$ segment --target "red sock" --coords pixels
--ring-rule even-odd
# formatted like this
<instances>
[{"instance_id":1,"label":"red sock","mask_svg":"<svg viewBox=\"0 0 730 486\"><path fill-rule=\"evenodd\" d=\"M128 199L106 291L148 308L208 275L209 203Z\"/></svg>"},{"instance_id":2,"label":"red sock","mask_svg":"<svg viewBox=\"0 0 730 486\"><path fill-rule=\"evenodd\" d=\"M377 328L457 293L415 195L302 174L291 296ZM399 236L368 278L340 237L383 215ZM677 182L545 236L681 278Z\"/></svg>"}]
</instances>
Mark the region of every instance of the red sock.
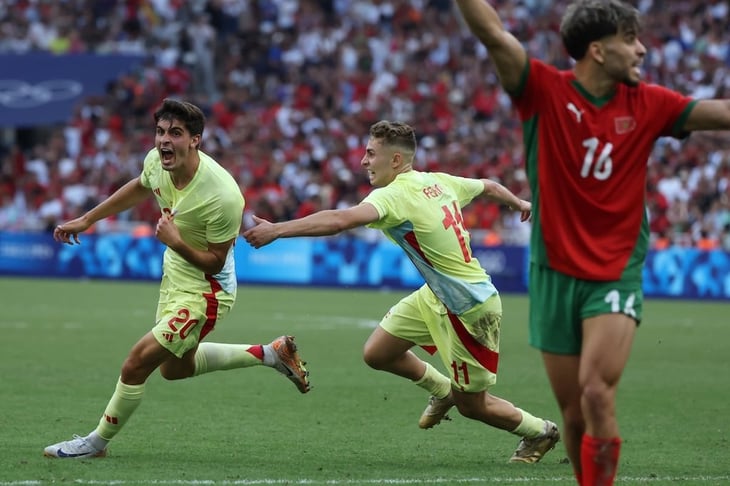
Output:
<instances>
[{"instance_id":1,"label":"red sock","mask_svg":"<svg viewBox=\"0 0 730 486\"><path fill-rule=\"evenodd\" d=\"M581 486L612 486L616 475L621 442L621 438L596 438L584 434L582 438L581 449L581 467L582 465Z\"/></svg>"},{"instance_id":2,"label":"red sock","mask_svg":"<svg viewBox=\"0 0 730 486\"><path fill-rule=\"evenodd\" d=\"M582 474L579 470L575 469L574 470L574 474L577 481L577 483L579 486L583 486L582 478Z\"/></svg>"},{"instance_id":3,"label":"red sock","mask_svg":"<svg viewBox=\"0 0 730 486\"><path fill-rule=\"evenodd\" d=\"M263 361L263 345L254 345L247 349L246 351Z\"/></svg>"}]
</instances>

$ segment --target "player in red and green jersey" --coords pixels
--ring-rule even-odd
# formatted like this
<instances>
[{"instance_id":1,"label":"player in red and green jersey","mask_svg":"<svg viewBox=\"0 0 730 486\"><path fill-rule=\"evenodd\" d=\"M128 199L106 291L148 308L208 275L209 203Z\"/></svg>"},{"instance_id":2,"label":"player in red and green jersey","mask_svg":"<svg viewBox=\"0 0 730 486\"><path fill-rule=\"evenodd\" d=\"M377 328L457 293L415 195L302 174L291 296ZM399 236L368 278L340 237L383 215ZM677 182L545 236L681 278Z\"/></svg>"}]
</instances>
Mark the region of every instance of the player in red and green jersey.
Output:
<instances>
[{"instance_id":1,"label":"player in red and green jersey","mask_svg":"<svg viewBox=\"0 0 730 486\"><path fill-rule=\"evenodd\" d=\"M502 312L500 296L486 272L472 255L468 230L464 227L461 208L477 197L483 196L521 212L523 222L530 216L531 204L518 198L503 186L491 180L463 178L443 173L429 173L412 170L417 143L414 130L405 123L381 121L370 127L370 135L361 165L366 169L374 189L359 205L346 209L321 211L300 219L273 224L260 218L254 218L258 225L243 233L246 240L257 248L283 237L329 235L360 226L376 228L401 247L425 280L425 285L403 299L390 309L365 344L364 360L370 366L411 380L431 394L431 398L419 421L420 428L429 428L439 423L454 404L462 415L515 434L522 438L510 461L532 463L539 461L559 441L559 433L554 422L538 418L489 392L490 387L496 382ZM414 346L435 347L451 379L409 350Z\"/></svg>"},{"instance_id":2,"label":"player in red and green jersey","mask_svg":"<svg viewBox=\"0 0 730 486\"><path fill-rule=\"evenodd\" d=\"M641 82L641 65L647 50L639 40L640 26L638 10L619 0L576 0L568 6L559 29L566 51L576 62L570 71L560 71L537 60L530 60L521 43L505 29L495 9L486 0L456 0L467 25L488 50L504 89L510 94L523 122L527 169L533 196L533 224L529 283L530 305L530 343L542 351L545 368L563 417L564 442L579 485L613 485L621 443L615 411L616 389L630 353L642 306L641 272L648 246L648 227L645 212L646 164L654 143L659 136L681 137L694 130L730 130L730 103L726 100L693 100L665 88Z\"/></svg>"},{"instance_id":3,"label":"player in red and green jersey","mask_svg":"<svg viewBox=\"0 0 730 486\"><path fill-rule=\"evenodd\" d=\"M88 435L50 445L44 449L44 456L56 458L88 458L105 456L108 442L119 432L141 402L148 377L158 368L164 378L171 380L187 378L215 371L265 365L275 368L289 378L303 394L309 390L308 377L291 336L282 336L265 345L200 342L231 309L235 302L237 286L233 250L241 225L244 200L238 185L231 175L213 159L199 149L205 122L204 114L196 105L166 98L154 115L156 126L155 147L145 156L143 172L84 215L54 228L54 239L67 244L79 243L78 235L99 220L128 209L154 194L162 212L155 229L155 236L166 246L155 326L132 347L123 365L113 394L96 428ZM120 319L118 325L128 326L127 320Z\"/></svg>"},{"instance_id":4,"label":"player in red and green jersey","mask_svg":"<svg viewBox=\"0 0 730 486\"><path fill-rule=\"evenodd\" d=\"M533 59L526 65L523 80L512 94L524 127L527 163L536 215L533 227L531 261L579 279L613 281L624 277L639 278L648 243L648 229L644 207L647 161L656 139L661 136L682 136L681 128L695 101L660 86L642 83L636 86L618 84L614 92L601 98L593 96L583 88L572 71L562 71Z\"/></svg>"}]
</instances>

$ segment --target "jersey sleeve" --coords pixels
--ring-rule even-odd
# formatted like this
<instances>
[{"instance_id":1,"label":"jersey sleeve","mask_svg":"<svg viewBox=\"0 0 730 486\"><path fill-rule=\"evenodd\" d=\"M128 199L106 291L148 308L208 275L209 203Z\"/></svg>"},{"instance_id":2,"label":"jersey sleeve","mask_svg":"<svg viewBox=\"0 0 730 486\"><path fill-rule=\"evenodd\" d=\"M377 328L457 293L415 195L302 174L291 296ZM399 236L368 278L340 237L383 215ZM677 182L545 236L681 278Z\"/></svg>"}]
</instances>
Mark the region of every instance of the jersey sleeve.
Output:
<instances>
[{"instance_id":1,"label":"jersey sleeve","mask_svg":"<svg viewBox=\"0 0 730 486\"><path fill-rule=\"evenodd\" d=\"M151 149L147 154L144 159L142 172L140 176L140 181L143 186L151 190L153 184L152 180L158 176L160 170L159 155L156 149Z\"/></svg>"},{"instance_id":2,"label":"jersey sleeve","mask_svg":"<svg viewBox=\"0 0 730 486\"><path fill-rule=\"evenodd\" d=\"M222 243L232 239L238 236L242 222L243 210L243 201L242 197L234 197L239 195L232 192L222 192L222 196L219 200L219 206L210 221L206 228L206 240L211 243Z\"/></svg>"},{"instance_id":3,"label":"jersey sleeve","mask_svg":"<svg viewBox=\"0 0 730 486\"><path fill-rule=\"evenodd\" d=\"M550 86L550 82L546 81L553 75L558 75L557 69L542 62L536 59L529 59L525 66L519 87L513 92L509 94L518 112L520 119L525 120L532 118L540 111L540 100L546 99L548 95L545 91L545 86Z\"/></svg>"},{"instance_id":4,"label":"jersey sleeve","mask_svg":"<svg viewBox=\"0 0 730 486\"><path fill-rule=\"evenodd\" d=\"M365 226L376 229L382 229L396 226L405 220L404 216L399 213L397 201L397 193L391 188L396 184L374 189L360 204L368 203L374 206L379 215L379 219Z\"/></svg>"},{"instance_id":5,"label":"jersey sleeve","mask_svg":"<svg viewBox=\"0 0 730 486\"><path fill-rule=\"evenodd\" d=\"M646 104L654 111L651 120L658 120L662 122L661 128L659 136L670 136L678 138L683 138L688 134L683 129L684 124L690 112L696 101L691 98L659 85L651 84L646 84L645 89L650 102Z\"/></svg>"},{"instance_id":6,"label":"jersey sleeve","mask_svg":"<svg viewBox=\"0 0 730 486\"><path fill-rule=\"evenodd\" d=\"M435 174L440 180L441 178L443 184L452 188L459 202L459 204L462 208L484 192L484 184L480 179L468 178L442 173L437 173Z\"/></svg>"}]
</instances>

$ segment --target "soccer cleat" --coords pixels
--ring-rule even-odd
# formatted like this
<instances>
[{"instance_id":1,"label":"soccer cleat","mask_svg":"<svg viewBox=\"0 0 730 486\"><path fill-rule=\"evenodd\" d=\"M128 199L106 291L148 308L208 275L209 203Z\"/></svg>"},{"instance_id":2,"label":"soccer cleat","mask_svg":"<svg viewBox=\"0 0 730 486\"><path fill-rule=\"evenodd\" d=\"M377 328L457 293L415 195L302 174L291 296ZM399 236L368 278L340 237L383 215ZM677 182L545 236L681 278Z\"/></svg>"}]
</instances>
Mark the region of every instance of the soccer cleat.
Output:
<instances>
[{"instance_id":1,"label":"soccer cleat","mask_svg":"<svg viewBox=\"0 0 730 486\"><path fill-rule=\"evenodd\" d=\"M44 456L54 458L70 458L77 459L90 458L105 457L107 453L107 449L97 449L84 437L74 435L72 440L60 442L49 446L44 449Z\"/></svg>"},{"instance_id":2,"label":"soccer cleat","mask_svg":"<svg viewBox=\"0 0 730 486\"><path fill-rule=\"evenodd\" d=\"M289 380L293 382L301 393L307 393L310 389L310 385L308 377L309 373L304 366L306 363L301 360L297 352L297 347L292 336L281 336L268 345L274 350L275 358L274 368L286 376Z\"/></svg>"},{"instance_id":3,"label":"soccer cleat","mask_svg":"<svg viewBox=\"0 0 730 486\"><path fill-rule=\"evenodd\" d=\"M539 462L546 453L553 449L560 439L560 434L556 424L546 420L546 432L539 436L531 439L523 437L518 445L518 447L509 461L513 463L519 462L531 464Z\"/></svg>"},{"instance_id":4,"label":"soccer cleat","mask_svg":"<svg viewBox=\"0 0 730 486\"><path fill-rule=\"evenodd\" d=\"M451 420L447 413L454 404L453 394L449 393L446 397L439 399L432 395L429 399L429 403L419 419L419 427L423 429L428 429L438 424L443 420Z\"/></svg>"}]
</instances>

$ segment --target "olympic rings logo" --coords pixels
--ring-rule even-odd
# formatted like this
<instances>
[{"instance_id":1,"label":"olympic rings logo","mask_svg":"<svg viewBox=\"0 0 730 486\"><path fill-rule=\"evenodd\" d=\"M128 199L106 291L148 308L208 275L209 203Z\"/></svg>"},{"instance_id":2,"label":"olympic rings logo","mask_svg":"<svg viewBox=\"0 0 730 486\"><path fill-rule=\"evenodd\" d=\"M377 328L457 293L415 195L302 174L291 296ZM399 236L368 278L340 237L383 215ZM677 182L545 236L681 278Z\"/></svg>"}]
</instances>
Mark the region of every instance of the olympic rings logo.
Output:
<instances>
[{"instance_id":1,"label":"olympic rings logo","mask_svg":"<svg viewBox=\"0 0 730 486\"><path fill-rule=\"evenodd\" d=\"M83 91L83 86L80 82L68 79L58 79L39 82L35 84L19 80L0 79L0 106L8 108L34 108L49 103L71 99L80 95Z\"/></svg>"}]
</instances>

